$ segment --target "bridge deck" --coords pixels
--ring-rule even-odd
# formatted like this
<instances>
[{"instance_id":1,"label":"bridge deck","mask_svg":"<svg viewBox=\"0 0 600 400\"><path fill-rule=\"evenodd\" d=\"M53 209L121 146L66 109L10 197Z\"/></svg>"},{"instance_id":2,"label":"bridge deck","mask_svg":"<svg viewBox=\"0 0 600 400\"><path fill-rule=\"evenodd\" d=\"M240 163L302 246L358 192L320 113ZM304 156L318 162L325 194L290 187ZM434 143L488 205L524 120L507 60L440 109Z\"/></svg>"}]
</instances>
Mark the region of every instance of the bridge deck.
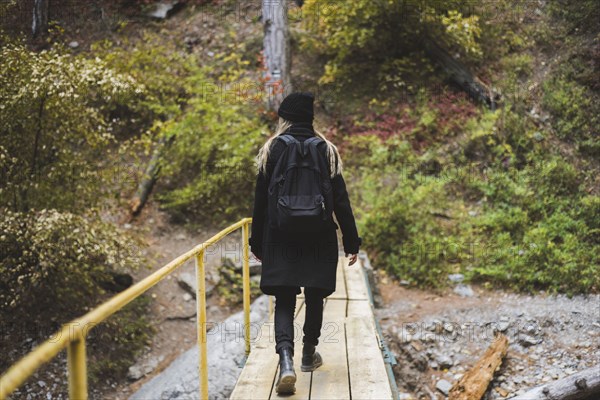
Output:
<instances>
[{"instance_id":1,"label":"bridge deck","mask_svg":"<svg viewBox=\"0 0 600 400\"><path fill-rule=\"evenodd\" d=\"M392 399L392 392L375 326L374 317L360 260L353 266L348 266L346 258L340 257L338 264L336 291L326 299L321 336L317 348L323 358L323 365L313 372L300 372L303 327L305 311L303 294L299 295L297 301L295 323L295 350L294 365L297 375L296 394L280 396L287 399ZM275 351L273 315L269 321L262 325L262 331L252 343L252 349L232 394L231 399L247 400L252 399L276 399L280 397L275 391L275 384L278 372L278 357Z\"/></svg>"}]
</instances>

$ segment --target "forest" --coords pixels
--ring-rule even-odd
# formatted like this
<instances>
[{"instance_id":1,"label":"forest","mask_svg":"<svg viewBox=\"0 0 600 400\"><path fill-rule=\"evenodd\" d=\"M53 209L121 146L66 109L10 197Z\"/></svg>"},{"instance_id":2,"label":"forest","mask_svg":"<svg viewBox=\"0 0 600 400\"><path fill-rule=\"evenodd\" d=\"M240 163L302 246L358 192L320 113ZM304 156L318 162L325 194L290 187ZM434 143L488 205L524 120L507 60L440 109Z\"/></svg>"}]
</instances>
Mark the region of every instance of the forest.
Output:
<instances>
[{"instance_id":1,"label":"forest","mask_svg":"<svg viewBox=\"0 0 600 400\"><path fill-rule=\"evenodd\" d=\"M315 126L338 147L359 231L377 283L382 310L376 313L400 364L423 357L397 338L403 322L401 300L437 306L450 296L457 308L469 309L509 296L517 303L539 304L536 324L554 318L554 326L573 324L579 343L560 344L563 355L536 353L539 358L565 358L554 380L598 363L600 262L600 2L594 0L479 0L366 1L305 0L285 3L286 48L281 89L315 93ZM0 2L0 316L2 331L0 368L3 372L68 321L78 317L224 227L252 214L258 148L273 134L278 119L268 85L274 78L265 54L265 16L260 2L225 0L10 0ZM109 319L88 341L90 398L128 398L138 387L136 381L158 374L171 358L155 346L182 352L160 325L165 321L181 341L186 331L194 345L193 325L180 316L195 312L187 298L181 308L169 303L181 289L172 281L168 289L149 291ZM216 319L241 310L240 279L233 266L219 256L210 265L215 287L208 298ZM433 384L460 363L445 366L432 355L428 372L406 372L401 365L393 370L404 399L445 399L448 393ZM11 399L67 398L63 356L42 368ZM508 398L543 383L548 366L537 360L524 367L531 380L493 381L484 399ZM161 361L135 379L130 371L150 354ZM425 306L413 320L433 316ZM260 295L257 280L252 280L252 299ZM524 354L541 343L516 348ZM562 311L575 320L561 320ZM459 297L457 287L468 291Z\"/></svg>"}]
</instances>

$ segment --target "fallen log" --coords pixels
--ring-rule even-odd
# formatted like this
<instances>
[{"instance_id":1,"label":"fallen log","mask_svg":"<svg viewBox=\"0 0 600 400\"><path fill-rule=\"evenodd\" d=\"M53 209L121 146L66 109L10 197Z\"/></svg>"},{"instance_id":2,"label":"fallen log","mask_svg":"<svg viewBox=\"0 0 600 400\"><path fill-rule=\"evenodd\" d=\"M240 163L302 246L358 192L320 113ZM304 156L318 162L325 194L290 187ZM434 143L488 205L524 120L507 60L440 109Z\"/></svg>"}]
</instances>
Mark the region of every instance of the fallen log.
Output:
<instances>
[{"instance_id":1,"label":"fallen log","mask_svg":"<svg viewBox=\"0 0 600 400\"><path fill-rule=\"evenodd\" d=\"M498 102L500 98L499 94L491 89L479 79L464 65L451 56L447 51L430 38L424 38L424 47L426 52L429 57L438 62L448 75L451 80L466 92L473 100L480 101L486 104L491 110L495 110Z\"/></svg>"},{"instance_id":2,"label":"fallen log","mask_svg":"<svg viewBox=\"0 0 600 400\"><path fill-rule=\"evenodd\" d=\"M494 373L502 363L502 360L506 355L508 348L508 338L504 335L499 334L488 348L482 358L451 387L449 394L449 400L480 400L486 391L489 384L493 377Z\"/></svg>"},{"instance_id":3,"label":"fallen log","mask_svg":"<svg viewBox=\"0 0 600 400\"><path fill-rule=\"evenodd\" d=\"M590 368L579 372L564 378L537 387L519 396L511 398L511 400L582 400L587 399L592 400L600 398L600 364Z\"/></svg>"}]
</instances>

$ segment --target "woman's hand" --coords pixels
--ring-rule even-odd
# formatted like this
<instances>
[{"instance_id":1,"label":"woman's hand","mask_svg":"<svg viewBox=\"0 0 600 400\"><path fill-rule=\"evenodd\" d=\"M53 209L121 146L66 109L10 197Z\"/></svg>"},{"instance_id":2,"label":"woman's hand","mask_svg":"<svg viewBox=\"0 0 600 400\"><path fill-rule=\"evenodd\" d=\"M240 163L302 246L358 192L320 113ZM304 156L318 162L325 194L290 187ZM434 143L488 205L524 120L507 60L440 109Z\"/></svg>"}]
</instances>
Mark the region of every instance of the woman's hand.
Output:
<instances>
[{"instance_id":1,"label":"woman's hand","mask_svg":"<svg viewBox=\"0 0 600 400\"><path fill-rule=\"evenodd\" d=\"M348 265L349 266L353 265L357 260L358 254L354 254L350 255L350 259ZM348 257L349 255L350 254L346 253L345 256Z\"/></svg>"}]
</instances>

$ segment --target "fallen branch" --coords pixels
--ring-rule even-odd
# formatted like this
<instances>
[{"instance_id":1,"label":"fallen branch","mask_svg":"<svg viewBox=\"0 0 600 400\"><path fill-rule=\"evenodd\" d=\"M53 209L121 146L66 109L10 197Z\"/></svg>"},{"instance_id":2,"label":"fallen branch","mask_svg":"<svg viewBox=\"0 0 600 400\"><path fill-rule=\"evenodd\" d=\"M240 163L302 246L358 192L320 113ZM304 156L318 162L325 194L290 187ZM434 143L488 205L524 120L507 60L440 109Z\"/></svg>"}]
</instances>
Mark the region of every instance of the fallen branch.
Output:
<instances>
[{"instance_id":1,"label":"fallen branch","mask_svg":"<svg viewBox=\"0 0 600 400\"><path fill-rule=\"evenodd\" d=\"M479 79L464 65L451 56L449 53L430 38L424 38L425 51L428 55L439 63L446 72L451 80L463 89L471 97L475 100L485 103L491 110L495 110L500 96Z\"/></svg>"},{"instance_id":2,"label":"fallen branch","mask_svg":"<svg viewBox=\"0 0 600 400\"><path fill-rule=\"evenodd\" d=\"M196 313L194 312L193 314L186 316L169 316L164 319L166 321L185 320L189 320L196 317Z\"/></svg>"},{"instance_id":3,"label":"fallen branch","mask_svg":"<svg viewBox=\"0 0 600 400\"><path fill-rule=\"evenodd\" d=\"M539 386L529 391L522 395L513 398L510 400L574 400L589 399L591 400L600 398L600 364L593 367L553 382Z\"/></svg>"},{"instance_id":4,"label":"fallen branch","mask_svg":"<svg viewBox=\"0 0 600 400\"><path fill-rule=\"evenodd\" d=\"M493 377L494 373L502 363L502 360L506 355L508 348L508 338L504 335L499 334L488 348L482 358L453 385L449 393L449 400L480 400L486 391L489 384Z\"/></svg>"}]
</instances>

